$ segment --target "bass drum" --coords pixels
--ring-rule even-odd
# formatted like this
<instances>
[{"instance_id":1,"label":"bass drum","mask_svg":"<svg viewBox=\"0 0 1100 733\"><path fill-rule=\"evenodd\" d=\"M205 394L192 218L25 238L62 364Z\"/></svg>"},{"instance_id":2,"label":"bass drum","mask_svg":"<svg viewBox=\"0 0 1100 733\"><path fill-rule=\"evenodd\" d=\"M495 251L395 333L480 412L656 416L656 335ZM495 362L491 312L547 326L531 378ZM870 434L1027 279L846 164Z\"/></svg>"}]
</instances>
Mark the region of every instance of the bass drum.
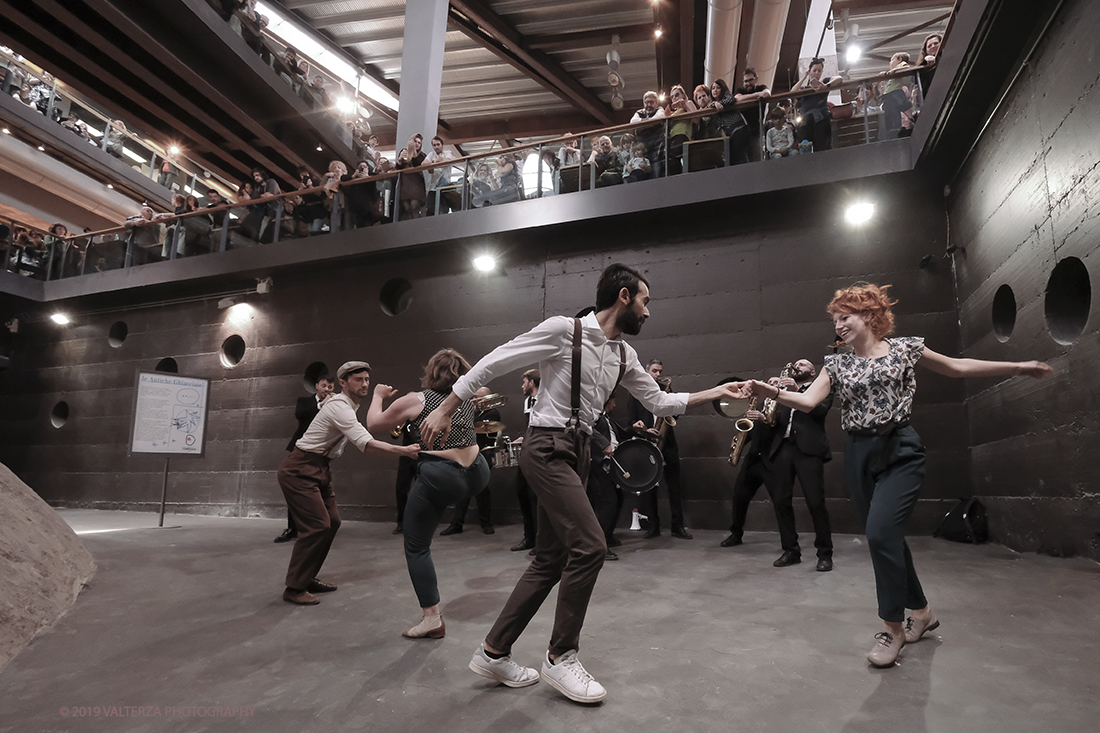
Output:
<instances>
[{"instance_id":1,"label":"bass drum","mask_svg":"<svg viewBox=\"0 0 1100 733\"><path fill-rule=\"evenodd\" d=\"M652 442L639 438L632 438L619 444L613 454L611 471L617 486L624 490L640 495L656 487L663 472L663 458L659 449Z\"/></svg>"}]
</instances>

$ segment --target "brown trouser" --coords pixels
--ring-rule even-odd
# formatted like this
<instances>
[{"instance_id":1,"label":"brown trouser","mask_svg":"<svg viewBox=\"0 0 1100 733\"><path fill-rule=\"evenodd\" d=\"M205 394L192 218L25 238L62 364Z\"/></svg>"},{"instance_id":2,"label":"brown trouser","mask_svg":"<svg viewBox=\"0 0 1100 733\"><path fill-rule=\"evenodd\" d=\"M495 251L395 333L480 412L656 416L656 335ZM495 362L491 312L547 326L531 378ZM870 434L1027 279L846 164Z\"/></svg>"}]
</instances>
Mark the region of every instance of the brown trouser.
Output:
<instances>
[{"instance_id":1,"label":"brown trouser","mask_svg":"<svg viewBox=\"0 0 1100 733\"><path fill-rule=\"evenodd\" d=\"M335 535L341 523L335 496L331 484L331 475L328 457L295 448L283 461L278 471L278 480L291 516L298 528L298 539L294 544L286 578L286 587L303 592L318 574L326 558Z\"/></svg>"},{"instance_id":2,"label":"brown trouser","mask_svg":"<svg viewBox=\"0 0 1100 733\"><path fill-rule=\"evenodd\" d=\"M512 647L555 585L560 584L549 653L555 656L579 647L579 639L591 594L607 552L605 537L586 494L585 486L590 463L589 438L581 433L575 441L560 430L530 427L524 439L519 465L538 500L536 549L535 558L520 579L486 639L487 645L499 652L510 653Z\"/></svg>"}]
</instances>

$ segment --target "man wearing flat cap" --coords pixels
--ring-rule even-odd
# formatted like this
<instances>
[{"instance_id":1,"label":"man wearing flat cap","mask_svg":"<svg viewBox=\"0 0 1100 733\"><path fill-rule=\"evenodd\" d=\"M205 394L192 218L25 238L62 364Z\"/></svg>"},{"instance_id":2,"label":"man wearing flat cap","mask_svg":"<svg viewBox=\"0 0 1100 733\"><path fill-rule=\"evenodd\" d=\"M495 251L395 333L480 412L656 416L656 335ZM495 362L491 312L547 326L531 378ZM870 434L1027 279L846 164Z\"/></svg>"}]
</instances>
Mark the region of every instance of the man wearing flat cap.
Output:
<instances>
[{"instance_id":1,"label":"man wearing flat cap","mask_svg":"<svg viewBox=\"0 0 1100 733\"><path fill-rule=\"evenodd\" d=\"M356 416L361 400L369 394L370 365L361 361L348 361L336 371L341 392L327 399L294 449L280 465L278 479L291 515L299 530L299 537L293 548L286 579L285 601L300 605L316 605L320 600L313 594L336 591L337 586L316 579L341 522L331 481L330 461L341 455L348 441L360 450L386 455L414 457L419 450L419 445L397 446L375 440Z\"/></svg>"}]
</instances>

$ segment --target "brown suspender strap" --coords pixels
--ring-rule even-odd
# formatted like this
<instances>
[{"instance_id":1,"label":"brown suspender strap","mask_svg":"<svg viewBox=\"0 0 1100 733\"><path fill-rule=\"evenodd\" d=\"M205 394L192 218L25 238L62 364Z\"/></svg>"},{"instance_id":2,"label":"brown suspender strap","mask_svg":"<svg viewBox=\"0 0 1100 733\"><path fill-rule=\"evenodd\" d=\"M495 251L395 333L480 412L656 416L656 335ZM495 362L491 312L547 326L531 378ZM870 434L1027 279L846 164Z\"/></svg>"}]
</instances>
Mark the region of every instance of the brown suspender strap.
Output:
<instances>
[{"instance_id":1,"label":"brown suspender strap","mask_svg":"<svg viewBox=\"0 0 1100 733\"><path fill-rule=\"evenodd\" d=\"M574 324L572 346L571 383L571 416L566 426L567 430L578 430L580 424L579 417L581 381L581 338L582 330L580 318L573 318Z\"/></svg>"}]
</instances>

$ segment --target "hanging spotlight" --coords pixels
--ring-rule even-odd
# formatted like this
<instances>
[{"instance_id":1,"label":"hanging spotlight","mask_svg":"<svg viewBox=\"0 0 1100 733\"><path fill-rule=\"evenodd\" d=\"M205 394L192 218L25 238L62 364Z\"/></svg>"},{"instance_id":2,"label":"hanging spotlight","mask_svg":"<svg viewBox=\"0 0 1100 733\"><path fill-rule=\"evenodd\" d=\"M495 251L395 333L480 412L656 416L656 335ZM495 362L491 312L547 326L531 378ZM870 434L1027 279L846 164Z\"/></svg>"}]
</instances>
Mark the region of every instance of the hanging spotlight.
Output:
<instances>
[{"instance_id":1,"label":"hanging spotlight","mask_svg":"<svg viewBox=\"0 0 1100 733\"><path fill-rule=\"evenodd\" d=\"M660 39L663 33L662 29L660 25L657 25L654 32L655 38L656 38Z\"/></svg>"},{"instance_id":2,"label":"hanging spotlight","mask_svg":"<svg viewBox=\"0 0 1100 733\"><path fill-rule=\"evenodd\" d=\"M846 45L845 59L849 65L854 63L859 60L862 54L862 51L858 43L850 42Z\"/></svg>"},{"instance_id":3,"label":"hanging spotlight","mask_svg":"<svg viewBox=\"0 0 1100 733\"><path fill-rule=\"evenodd\" d=\"M316 148L317 153L318 152L322 152L323 150L323 148L321 144L318 144Z\"/></svg>"},{"instance_id":4,"label":"hanging spotlight","mask_svg":"<svg viewBox=\"0 0 1100 733\"><path fill-rule=\"evenodd\" d=\"M338 111L344 114L349 114L353 112L355 108L354 102L349 98L345 96L336 97L335 105Z\"/></svg>"},{"instance_id":5,"label":"hanging spotlight","mask_svg":"<svg viewBox=\"0 0 1100 733\"><path fill-rule=\"evenodd\" d=\"M5 127L5 128L2 129L2 133L5 134L11 134L9 129Z\"/></svg>"},{"instance_id":6,"label":"hanging spotlight","mask_svg":"<svg viewBox=\"0 0 1100 733\"><path fill-rule=\"evenodd\" d=\"M173 156L178 156L182 150L176 145L171 145L168 149L168 153Z\"/></svg>"},{"instance_id":7,"label":"hanging spotlight","mask_svg":"<svg viewBox=\"0 0 1100 733\"><path fill-rule=\"evenodd\" d=\"M51 320L55 323L61 325L66 325L70 323L70 318L65 314L60 312L56 312L50 316Z\"/></svg>"}]
</instances>

